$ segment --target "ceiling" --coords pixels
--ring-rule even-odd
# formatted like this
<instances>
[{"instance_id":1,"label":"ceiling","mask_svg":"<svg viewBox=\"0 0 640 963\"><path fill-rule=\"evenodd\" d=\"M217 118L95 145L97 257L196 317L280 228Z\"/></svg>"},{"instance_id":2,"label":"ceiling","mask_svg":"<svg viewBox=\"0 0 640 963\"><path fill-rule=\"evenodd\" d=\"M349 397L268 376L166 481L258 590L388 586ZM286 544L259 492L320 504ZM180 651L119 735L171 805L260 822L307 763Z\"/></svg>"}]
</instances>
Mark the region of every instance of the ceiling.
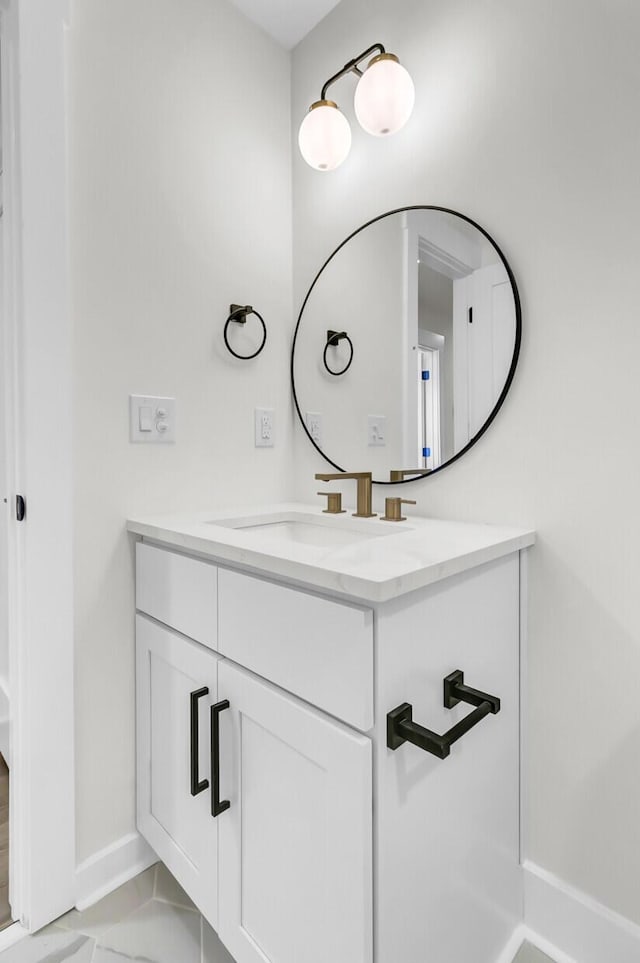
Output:
<instances>
[{"instance_id":1,"label":"ceiling","mask_svg":"<svg viewBox=\"0 0 640 963\"><path fill-rule=\"evenodd\" d=\"M288 49L292 48L338 4L339 0L231 0L235 5L251 20L260 26L283 46Z\"/></svg>"}]
</instances>

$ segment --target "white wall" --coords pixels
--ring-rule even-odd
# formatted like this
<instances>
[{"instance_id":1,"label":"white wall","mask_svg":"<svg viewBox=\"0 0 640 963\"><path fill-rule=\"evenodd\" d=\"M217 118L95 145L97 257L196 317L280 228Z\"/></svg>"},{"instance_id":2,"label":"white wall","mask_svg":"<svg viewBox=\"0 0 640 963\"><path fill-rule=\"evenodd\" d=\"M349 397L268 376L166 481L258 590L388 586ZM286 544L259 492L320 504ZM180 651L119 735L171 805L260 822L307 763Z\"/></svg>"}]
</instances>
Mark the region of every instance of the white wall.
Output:
<instances>
[{"instance_id":1,"label":"white wall","mask_svg":"<svg viewBox=\"0 0 640 963\"><path fill-rule=\"evenodd\" d=\"M291 462L288 348L291 326L290 56L224 0L74 0L69 41L72 281L75 333L75 537L77 756L77 857L80 862L134 829L134 680L132 552L123 524L130 513L212 508L286 497ZM135 446L128 443L128 396L130 392L176 396L178 441L174 446ZM231 301L253 304L264 316L270 335L264 352L255 362L237 363L223 348L222 329ZM253 447L253 409L256 404L277 409L277 448L257 450ZM55 421L55 398L43 416Z\"/></svg>"},{"instance_id":2,"label":"white wall","mask_svg":"<svg viewBox=\"0 0 640 963\"><path fill-rule=\"evenodd\" d=\"M536 526L540 539L531 557L530 614L530 727L528 853L530 859L639 923L640 833L640 714L637 685L640 675L639 542L640 532L637 362L640 354L636 260L640 244L640 193L638 189L640 60L637 55L640 6L630 0L393 0L344 0L294 52L293 121L296 127L326 78L358 52L379 39L406 63L417 85L416 111L406 130L389 141L368 137L354 124L353 150L345 165L329 175L312 172L294 150L294 292L297 306L320 263L344 236L369 218L402 204L441 204L469 214L494 236L514 268L523 300L524 341L520 365L508 400L489 432L465 458L440 474L397 490L417 500L423 514ZM323 461L296 430L297 495L314 500L313 471L323 470ZM353 79L347 77L330 94L352 116ZM353 482L342 487L352 497Z\"/></svg>"}]
</instances>

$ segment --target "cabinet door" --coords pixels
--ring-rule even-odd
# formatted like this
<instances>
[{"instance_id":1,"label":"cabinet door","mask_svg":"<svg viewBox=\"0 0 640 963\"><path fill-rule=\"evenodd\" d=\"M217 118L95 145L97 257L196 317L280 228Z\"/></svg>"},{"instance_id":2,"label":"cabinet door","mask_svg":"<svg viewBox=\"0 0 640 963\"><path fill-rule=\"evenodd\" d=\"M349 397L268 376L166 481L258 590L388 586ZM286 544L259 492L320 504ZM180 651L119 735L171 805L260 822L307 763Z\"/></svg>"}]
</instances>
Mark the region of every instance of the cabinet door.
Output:
<instances>
[{"instance_id":1,"label":"cabinet door","mask_svg":"<svg viewBox=\"0 0 640 963\"><path fill-rule=\"evenodd\" d=\"M231 704L221 716L221 791L231 807L219 817L220 936L238 963L372 963L372 782L370 741L247 672L223 660L219 673L220 696Z\"/></svg>"},{"instance_id":2,"label":"cabinet door","mask_svg":"<svg viewBox=\"0 0 640 963\"><path fill-rule=\"evenodd\" d=\"M211 814L209 708L217 699L217 674L219 658L206 649L141 616L136 617L137 768L138 772L137 822L140 831L209 921L215 928L217 919L217 825ZM197 757L192 758L192 750L197 748Z\"/></svg>"}]
</instances>

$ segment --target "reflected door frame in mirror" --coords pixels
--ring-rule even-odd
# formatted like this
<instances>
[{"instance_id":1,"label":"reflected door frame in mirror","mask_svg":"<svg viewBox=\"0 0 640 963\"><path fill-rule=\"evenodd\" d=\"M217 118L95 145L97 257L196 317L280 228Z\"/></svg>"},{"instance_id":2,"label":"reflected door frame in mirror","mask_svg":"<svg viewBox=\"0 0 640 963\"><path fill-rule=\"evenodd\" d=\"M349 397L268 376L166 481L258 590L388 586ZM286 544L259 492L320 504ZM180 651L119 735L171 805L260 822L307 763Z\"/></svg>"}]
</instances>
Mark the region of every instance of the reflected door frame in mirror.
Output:
<instances>
[{"instance_id":1,"label":"reflected door frame in mirror","mask_svg":"<svg viewBox=\"0 0 640 963\"><path fill-rule=\"evenodd\" d=\"M471 218L452 209L433 205L414 205L388 211L368 221L349 234L328 257L316 275L303 301L297 320L293 337L290 366L292 389L296 411L304 432L315 449L336 470L344 472L369 466L359 464L344 467L316 443L306 423L295 378L296 351L299 341L305 311L320 279L339 253L355 238L367 229L395 215L407 215L411 212L433 212L458 219L464 224L478 232L492 247L506 273L513 297L514 323L513 352L504 383L492 408L479 426L468 432L469 437L464 439L459 450L454 450L452 455L432 468L425 467L417 469L404 465L404 471L408 477L399 478L403 473L403 465L399 464L389 480L374 478L374 484L403 484L435 474L457 461L478 442L493 422L504 402L513 381L520 353L522 330L522 319L520 298L514 274L500 247L489 233ZM418 262L430 267L435 265L437 269L451 278L462 277L465 270L464 263L456 264L456 259L420 238L415 237L416 248L420 244ZM437 367L437 344L420 346L427 353L433 348ZM414 397L402 400L409 410L416 406ZM407 377L408 393L414 392L417 398L417 388ZM437 405L434 397L428 404ZM434 436L438 444L438 430ZM305 405L310 411L313 405ZM429 391L431 386L423 386Z\"/></svg>"}]
</instances>

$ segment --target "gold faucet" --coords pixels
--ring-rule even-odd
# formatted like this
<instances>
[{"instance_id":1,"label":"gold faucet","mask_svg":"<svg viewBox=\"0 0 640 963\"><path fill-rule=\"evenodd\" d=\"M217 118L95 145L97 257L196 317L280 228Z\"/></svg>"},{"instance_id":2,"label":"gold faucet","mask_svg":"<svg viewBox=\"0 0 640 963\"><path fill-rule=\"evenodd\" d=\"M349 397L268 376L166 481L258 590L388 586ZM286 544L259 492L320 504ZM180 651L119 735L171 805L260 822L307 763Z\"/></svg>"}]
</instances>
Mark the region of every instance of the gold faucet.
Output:
<instances>
[{"instance_id":1,"label":"gold faucet","mask_svg":"<svg viewBox=\"0 0 640 963\"><path fill-rule=\"evenodd\" d=\"M390 470L390 482L402 482L407 475L424 475L430 473L432 469L421 469L399 470Z\"/></svg>"},{"instance_id":2,"label":"gold faucet","mask_svg":"<svg viewBox=\"0 0 640 963\"><path fill-rule=\"evenodd\" d=\"M316 474L314 479L326 482L334 480L347 479L353 479L357 480L357 509L353 516L355 517L368 518L376 517L376 513L372 513L372 472L367 472L343 473L334 474Z\"/></svg>"}]
</instances>

